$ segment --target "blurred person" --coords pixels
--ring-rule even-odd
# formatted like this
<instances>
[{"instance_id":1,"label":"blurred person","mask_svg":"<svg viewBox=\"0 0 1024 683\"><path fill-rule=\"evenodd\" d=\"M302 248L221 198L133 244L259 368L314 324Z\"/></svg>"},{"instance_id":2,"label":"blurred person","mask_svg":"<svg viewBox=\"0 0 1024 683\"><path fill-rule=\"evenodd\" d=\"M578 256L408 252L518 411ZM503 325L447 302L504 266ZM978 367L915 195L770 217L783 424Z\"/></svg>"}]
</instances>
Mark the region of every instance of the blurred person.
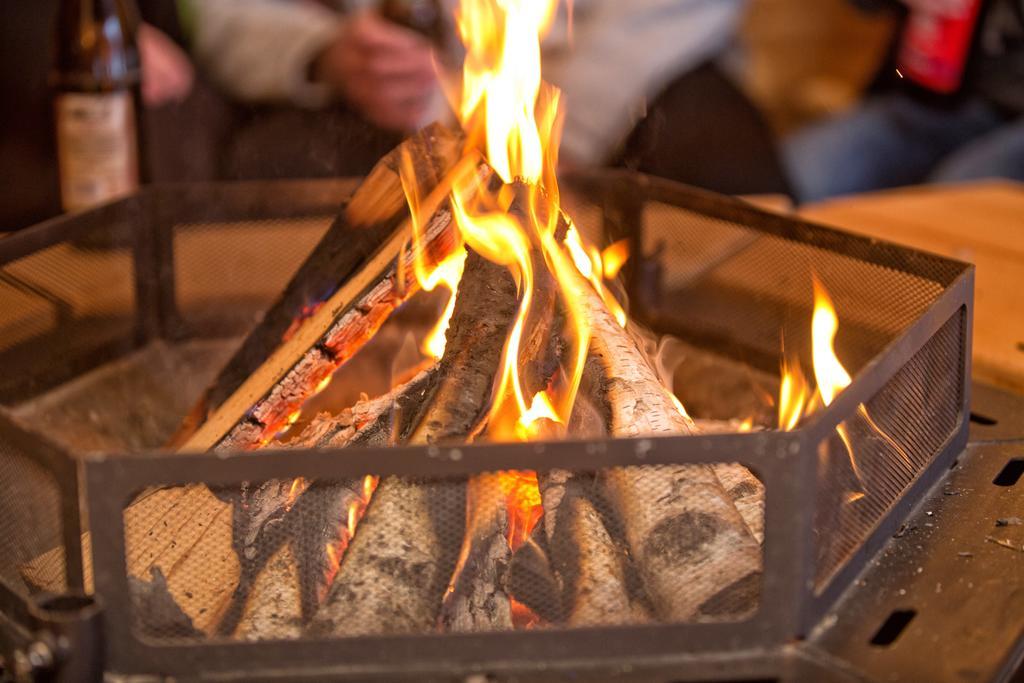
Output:
<instances>
[{"instance_id":1,"label":"blurred person","mask_svg":"<svg viewBox=\"0 0 1024 683\"><path fill-rule=\"evenodd\" d=\"M992 0L982 3L975 36L962 62L963 74L959 80L948 70L928 70L929 62L922 62L922 74L898 72L900 58L921 39L908 34L913 30L941 30L943 26L970 18L964 13L974 11L974 0L903 0L903 8L894 0L853 0L868 9L888 8L903 14L926 14L904 23L872 94L865 102L848 113L801 131L784 144L784 157L798 200L808 202L839 195L928 182L956 182L995 177L1024 180L1024 0ZM936 42L940 55L955 56L953 42L940 33L923 36Z\"/></svg>"},{"instance_id":2,"label":"blurred person","mask_svg":"<svg viewBox=\"0 0 1024 683\"><path fill-rule=\"evenodd\" d=\"M350 10L349 3L313 2L309 0L196 0L190 5L194 53L213 81L238 102L249 104L228 139L224 172L230 177L262 178L361 175L409 133L428 122L428 111L441 95L429 39L388 20L365 6Z\"/></svg>"},{"instance_id":3,"label":"blurred person","mask_svg":"<svg viewBox=\"0 0 1024 683\"><path fill-rule=\"evenodd\" d=\"M565 92L566 113L561 160L571 166L620 165L725 192L785 192L788 188L768 130L758 111L717 64L719 56L730 46L746 0L574 0L571 31L565 1L560 6L559 22L543 46L544 76ZM363 173L400 138L436 117L439 86L434 61L458 64L459 54L445 54L438 60L428 39L378 16L366 3L334 3L293 0L205 0L195 3L195 52L200 62L226 91L242 100L264 104L262 109L236 133L228 155L230 176L275 177ZM447 0L443 11L451 18L458 2Z\"/></svg>"}]
</instances>

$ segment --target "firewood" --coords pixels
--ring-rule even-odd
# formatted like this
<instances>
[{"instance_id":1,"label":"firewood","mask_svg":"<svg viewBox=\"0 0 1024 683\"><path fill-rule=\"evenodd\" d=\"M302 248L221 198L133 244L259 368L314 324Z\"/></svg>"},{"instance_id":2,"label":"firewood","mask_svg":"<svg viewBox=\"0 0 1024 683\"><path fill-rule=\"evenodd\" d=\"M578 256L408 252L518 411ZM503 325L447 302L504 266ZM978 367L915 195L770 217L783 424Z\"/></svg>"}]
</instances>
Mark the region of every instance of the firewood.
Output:
<instances>
[{"instance_id":1,"label":"firewood","mask_svg":"<svg viewBox=\"0 0 1024 683\"><path fill-rule=\"evenodd\" d=\"M745 467L737 463L715 463L712 467L719 481L729 495L751 533L759 544L764 542L764 486L756 476Z\"/></svg>"},{"instance_id":2,"label":"firewood","mask_svg":"<svg viewBox=\"0 0 1024 683\"><path fill-rule=\"evenodd\" d=\"M234 450L252 450L267 442L334 371L366 344L397 307L417 291L416 279L410 277L415 256L411 249L404 249L409 233L398 229L379 251L297 330L291 338L277 346L267 361L251 374L242 384L183 446L182 450L205 450L216 447ZM434 259L447 255L456 243L451 213L446 207L438 210L424 228L424 247L430 251Z\"/></svg>"},{"instance_id":3,"label":"firewood","mask_svg":"<svg viewBox=\"0 0 1024 683\"><path fill-rule=\"evenodd\" d=\"M485 473L471 478L467 486L466 503L466 533L458 563L443 604L440 622L443 630L453 632L475 632L511 629L513 625L511 604L507 584L512 555L507 536L509 525L508 514L498 473Z\"/></svg>"},{"instance_id":4,"label":"firewood","mask_svg":"<svg viewBox=\"0 0 1024 683\"><path fill-rule=\"evenodd\" d=\"M562 606L561 588L551 567L544 528L540 523L521 546L514 552L509 572L508 584L510 597L523 604L539 617L549 623L556 624L564 622Z\"/></svg>"},{"instance_id":5,"label":"firewood","mask_svg":"<svg viewBox=\"0 0 1024 683\"><path fill-rule=\"evenodd\" d=\"M301 618L301 591L298 572L298 565L291 543L285 543L279 548L256 578L251 590L251 596L246 603L235 635L246 640L281 639L297 638L301 635L303 626Z\"/></svg>"},{"instance_id":6,"label":"firewood","mask_svg":"<svg viewBox=\"0 0 1024 683\"><path fill-rule=\"evenodd\" d=\"M422 481L388 476L380 482L359 529L347 551L325 603L311 625L312 634L352 635L430 631L436 626L444 590L452 575L458 546L444 530L464 527L463 490L451 482ZM447 336L447 345L435 381L408 434L400 434L400 443L454 445L466 441L485 417L505 340L517 309L516 286L507 270L470 251Z\"/></svg>"},{"instance_id":7,"label":"firewood","mask_svg":"<svg viewBox=\"0 0 1024 683\"><path fill-rule=\"evenodd\" d=\"M234 510L235 548L242 560L242 575L235 593L233 609L228 610L218 629L223 635L234 633L249 638L288 637L310 620L323 599L341 550L358 518L351 515L366 504L367 494L364 478L335 481L269 481L255 488L247 504L237 504ZM432 367L382 397L360 402L336 416L320 415L301 433L282 448L335 448L380 447L388 445L395 424L405 410L414 409L433 372Z\"/></svg>"},{"instance_id":8,"label":"firewood","mask_svg":"<svg viewBox=\"0 0 1024 683\"><path fill-rule=\"evenodd\" d=\"M185 444L184 450L254 449L269 440L292 411L296 411L324 379L363 345L399 303L413 293L415 279L403 276L411 270L413 254L404 247L411 231L406 221L369 257L352 266L356 268L332 296L261 364L210 416ZM152 567L160 568L166 577L169 591L200 630L207 631L222 620L240 576L241 564L232 549L232 505L212 493L204 484L147 492L124 510L128 573L145 581ZM393 160L367 178L365 194L354 197L347 210L359 213L358 225L369 225L364 219L375 211L366 194L388 196L401 190ZM448 253L455 239L449 210L438 210L424 228L426 248L435 259ZM62 549L54 549L22 567L28 583L40 585L56 574L62 560ZM428 207L441 206L451 178L443 181L423 204ZM87 584L92 582L91 555L82 557ZM196 581L190 572L205 563L198 591L191 584ZM341 251L352 248L353 235L346 235ZM472 158L460 172L472 172L477 164ZM402 208L397 222L409 213ZM88 532L82 537L88 545Z\"/></svg>"},{"instance_id":9,"label":"firewood","mask_svg":"<svg viewBox=\"0 0 1024 683\"><path fill-rule=\"evenodd\" d=\"M561 607L561 621L573 626L620 624L634 622L644 612L629 592L625 578L628 559L611 537L591 498L594 483L592 473L573 473L563 470L537 473L544 509L542 524L553 571L559 587ZM588 358L567 432L574 436L603 436L610 419L600 393L604 368L592 358Z\"/></svg>"},{"instance_id":10,"label":"firewood","mask_svg":"<svg viewBox=\"0 0 1024 683\"><path fill-rule=\"evenodd\" d=\"M631 553L657 616L666 621L686 621L736 617L755 607L761 572L760 547L711 468L707 465L618 467L602 472L605 493L617 512ZM605 369L604 395L611 414L611 434L618 437L637 437L664 434L689 434L695 431L692 421L678 410L631 336L618 325L594 291L582 284L576 289L586 303L593 331L591 353Z\"/></svg>"},{"instance_id":11,"label":"firewood","mask_svg":"<svg viewBox=\"0 0 1024 683\"><path fill-rule=\"evenodd\" d=\"M539 477L545 509L544 521L551 561L559 583L564 624L573 626L622 624L645 620L644 610L629 594L625 574L626 557L612 539L587 490L586 478L563 471L557 471Z\"/></svg>"},{"instance_id":12,"label":"firewood","mask_svg":"<svg viewBox=\"0 0 1024 683\"><path fill-rule=\"evenodd\" d=\"M408 139L379 162L360 186L277 299L221 371L193 408L169 446L176 447L184 444L209 416L225 402L273 352L303 311L330 297L349 279L378 246L393 234L409 213L399 173L400 157L406 150L413 161L415 174L421 187L429 191L441 184L443 178L461 156L462 137L441 125L432 125Z\"/></svg>"}]
</instances>

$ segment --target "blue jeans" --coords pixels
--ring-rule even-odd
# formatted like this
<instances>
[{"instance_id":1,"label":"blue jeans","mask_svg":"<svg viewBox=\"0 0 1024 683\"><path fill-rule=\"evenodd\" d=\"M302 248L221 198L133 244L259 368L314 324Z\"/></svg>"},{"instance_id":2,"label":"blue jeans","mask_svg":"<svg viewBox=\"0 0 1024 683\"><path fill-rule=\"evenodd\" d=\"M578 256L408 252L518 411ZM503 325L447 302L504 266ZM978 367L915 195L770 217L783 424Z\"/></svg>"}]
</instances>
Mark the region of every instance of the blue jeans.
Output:
<instances>
[{"instance_id":1,"label":"blue jeans","mask_svg":"<svg viewBox=\"0 0 1024 683\"><path fill-rule=\"evenodd\" d=\"M936 109L899 94L871 98L850 113L800 131L783 144L783 156L798 200L804 202L824 199L832 196L927 182L950 182L996 177L1024 180L1024 117L1008 121L982 101L970 101L954 109Z\"/></svg>"}]
</instances>

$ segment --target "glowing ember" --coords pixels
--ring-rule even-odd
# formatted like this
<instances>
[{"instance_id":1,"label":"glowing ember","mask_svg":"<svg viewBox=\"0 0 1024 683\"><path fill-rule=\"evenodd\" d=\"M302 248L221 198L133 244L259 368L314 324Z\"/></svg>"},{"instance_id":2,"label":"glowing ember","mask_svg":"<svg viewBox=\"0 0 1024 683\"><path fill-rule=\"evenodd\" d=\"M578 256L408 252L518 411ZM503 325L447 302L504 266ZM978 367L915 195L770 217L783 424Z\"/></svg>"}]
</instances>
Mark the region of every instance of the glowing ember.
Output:
<instances>
[{"instance_id":1,"label":"glowing ember","mask_svg":"<svg viewBox=\"0 0 1024 683\"><path fill-rule=\"evenodd\" d=\"M324 302L319 301L314 303L303 306L299 314L291 323L282 336L282 342L286 342L292 338L305 321L315 315Z\"/></svg>"},{"instance_id":2,"label":"glowing ember","mask_svg":"<svg viewBox=\"0 0 1024 683\"><path fill-rule=\"evenodd\" d=\"M529 629L534 628L541 623L541 617L528 607L528 606L517 600L510 598L512 622L515 628L520 629Z\"/></svg>"},{"instance_id":3,"label":"glowing ember","mask_svg":"<svg viewBox=\"0 0 1024 683\"><path fill-rule=\"evenodd\" d=\"M506 500L509 522L508 540L513 551L517 550L527 539L544 512L543 510L536 473L528 471L507 471L499 474L499 483Z\"/></svg>"}]
</instances>

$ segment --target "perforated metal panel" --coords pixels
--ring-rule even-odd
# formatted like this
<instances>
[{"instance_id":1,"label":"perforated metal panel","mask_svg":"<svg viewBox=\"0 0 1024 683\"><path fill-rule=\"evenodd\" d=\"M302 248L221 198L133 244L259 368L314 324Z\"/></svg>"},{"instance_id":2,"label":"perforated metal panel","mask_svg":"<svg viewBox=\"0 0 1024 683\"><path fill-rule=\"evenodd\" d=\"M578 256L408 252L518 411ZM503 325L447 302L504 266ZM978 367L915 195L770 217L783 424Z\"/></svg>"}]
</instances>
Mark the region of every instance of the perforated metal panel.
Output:
<instances>
[{"instance_id":1,"label":"perforated metal panel","mask_svg":"<svg viewBox=\"0 0 1024 683\"><path fill-rule=\"evenodd\" d=\"M218 325L212 320L226 315L245 325L254 323L266 308L281 292L296 270L330 225L334 215L290 219L204 222L193 222L174 225L172 229L175 270L177 308L186 324L198 330Z\"/></svg>"},{"instance_id":2,"label":"perforated metal panel","mask_svg":"<svg viewBox=\"0 0 1024 683\"><path fill-rule=\"evenodd\" d=\"M60 494L54 474L8 439L0 438L0 536L4 550L0 557L0 581L13 592L27 598L31 592L42 590L58 593L66 589L65 563L63 556L62 520ZM39 570L33 582L25 582L23 572L25 564L35 561ZM44 557L48 551L56 551Z\"/></svg>"},{"instance_id":3,"label":"perforated metal panel","mask_svg":"<svg viewBox=\"0 0 1024 683\"><path fill-rule=\"evenodd\" d=\"M821 444L818 455L819 484L814 523L818 551L815 572L816 587L821 590L833 573L864 540L869 531L954 434L962 419L965 318L962 309L946 322L939 330L876 395L860 407L854 416L842 422L835 435Z\"/></svg>"},{"instance_id":4,"label":"perforated metal panel","mask_svg":"<svg viewBox=\"0 0 1024 683\"><path fill-rule=\"evenodd\" d=\"M329 663L357 670L488 656L493 661L621 656L765 647L801 634L808 605L827 596L859 547L883 533L886 521L964 432L962 414L970 272L960 264L758 212L743 205L657 181L615 174L587 179L564 202L583 233L635 234L630 291L634 313L659 332L681 335L712 369L702 375L717 386L714 355L727 360L730 391L757 393L700 402L717 420L756 414L762 432L555 444L322 450L215 456L156 453L144 459L116 453L85 463L91 521L114 531L92 539L98 586L107 605L112 659L120 672L184 673L199 665L223 672ZM294 220L279 208L261 218L259 200L240 187L226 204L224 189L193 188L131 209L167 242L148 245L122 268L71 270L74 282L113 276L97 304L172 301L171 308L128 312L152 317L143 330L236 335L253 324L327 228L330 209L305 210ZM855 455L851 462L840 436L828 436L820 450L803 448L823 430L773 431L771 403L783 343L809 366L812 273L826 285L840 314L837 354L854 376L846 397L864 401L870 423L856 410L825 409L821 418L843 423ZM61 328L46 297L4 280L0 294L32 314L11 329L12 347L40 339L43 357L55 357L46 335ZM527 469L540 474L531 491L533 528L514 540L503 473ZM170 278L138 281L132 266L163 254L175 264ZM645 520L644 502L679 495L679 514ZM111 368L101 356L61 368L67 377ZM9 451L0 451L0 484L23 476ZM138 345L133 319L123 328L109 327L126 346L117 358ZM571 473L561 506L544 498L552 481ZM761 486L766 500L744 515L738 500ZM0 578L23 581L29 560L20 557ZM162 430L190 402L167 401ZM32 547L27 554L61 547L59 533ZM184 339L157 350L162 362L177 356ZM395 369L385 357L375 378L386 386ZM714 472L712 488L692 486L697 471ZM30 385L21 398L37 399L52 383ZM759 478L733 480L736 460ZM35 250L40 256L69 246L50 240ZM459 648L438 647L437 634L458 638ZM347 405L317 404L335 420ZM622 585L619 604L607 598L608 586ZM359 386L342 386L337 396L358 396ZM724 515L701 516L724 500ZM606 542L579 540L602 529ZM121 258L117 243L102 258ZM267 495L286 503L268 507Z\"/></svg>"},{"instance_id":5,"label":"perforated metal panel","mask_svg":"<svg viewBox=\"0 0 1024 683\"><path fill-rule=\"evenodd\" d=\"M595 472L487 472L464 478L428 478L368 475L338 480L281 479L210 488L199 484L145 493L125 510L126 544L135 633L151 642L187 637L255 640L411 634L463 633L668 623L739 622L758 611L764 555L756 530L763 529L763 506L750 506L748 519L739 514L730 495L755 495L762 484L737 464L744 489L734 479L728 490L715 474L722 464L618 468Z\"/></svg>"}]
</instances>

